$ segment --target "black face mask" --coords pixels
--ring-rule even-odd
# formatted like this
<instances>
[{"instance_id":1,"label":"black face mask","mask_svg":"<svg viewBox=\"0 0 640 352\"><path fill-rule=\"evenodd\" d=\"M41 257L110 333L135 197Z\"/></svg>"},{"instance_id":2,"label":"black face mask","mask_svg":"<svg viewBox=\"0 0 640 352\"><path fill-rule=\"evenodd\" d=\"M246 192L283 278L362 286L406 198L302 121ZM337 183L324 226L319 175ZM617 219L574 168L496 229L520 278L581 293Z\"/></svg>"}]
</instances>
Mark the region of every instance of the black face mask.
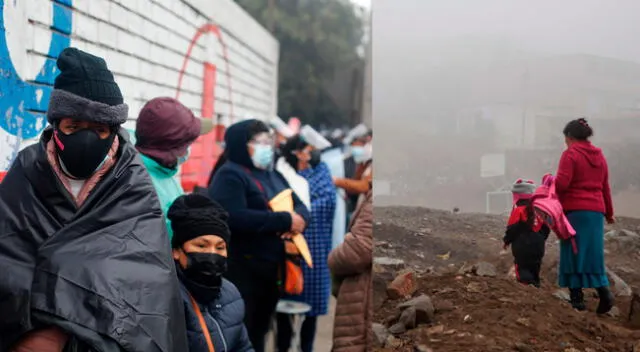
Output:
<instances>
[{"instance_id":1,"label":"black face mask","mask_svg":"<svg viewBox=\"0 0 640 352\"><path fill-rule=\"evenodd\" d=\"M313 150L310 155L311 155L311 157L309 161L309 164L314 168L318 166L321 161L321 152L317 150Z\"/></svg>"},{"instance_id":2,"label":"black face mask","mask_svg":"<svg viewBox=\"0 0 640 352\"><path fill-rule=\"evenodd\" d=\"M222 277L227 269L227 258L215 253L207 253L185 252L187 259L187 265L185 269L181 269L179 264L177 266L182 273L185 279L183 281L190 293L200 302L208 302L218 298L222 284Z\"/></svg>"},{"instance_id":3,"label":"black face mask","mask_svg":"<svg viewBox=\"0 0 640 352\"><path fill-rule=\"evenodd\" d=\"M64 169L71 177L79 179L86 179L90 177L104 161L112 145L115 138L115 133L111 133L109 137L105 139L101 139L98 133L89 129L83 129L68 135L57 129L54 132L55 144L59 157L64 165Z\"/></svg>"},{"instance_id":4,"label":"black face mask","mask_svg":"<svg viewBox=\"0 0 640 352\"><path fill-rule=\"evenodd\" d=\"M185 276L189 279L201 285L210 287L219 286L221 281L222 275L227 271L227 258L215 253L207 253L185 252L187 259L187 266L184 270Z\"/></svg>"}]
</instances>

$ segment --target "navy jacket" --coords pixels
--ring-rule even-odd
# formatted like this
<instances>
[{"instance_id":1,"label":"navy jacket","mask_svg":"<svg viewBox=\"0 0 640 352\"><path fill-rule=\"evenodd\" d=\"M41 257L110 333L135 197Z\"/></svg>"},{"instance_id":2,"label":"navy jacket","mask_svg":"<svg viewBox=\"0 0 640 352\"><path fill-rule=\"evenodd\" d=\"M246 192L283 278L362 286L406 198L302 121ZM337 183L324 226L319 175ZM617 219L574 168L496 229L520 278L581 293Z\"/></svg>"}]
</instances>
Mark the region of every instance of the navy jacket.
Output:
<instances>
[{"instance_id":1,"label":"navy jacket","mask_svg":"<svg viewBox=\"0 0 640 352\"><path fill-rule=\"evenodd\" d=\"M237 288L229 281L223 279L219 298L208 304L198 304L203 315L216 352L239 352L254 351L248 336L244 321L245 309L244 302ZM192 305L189 292L183 284L181 291L186 319L187 334L189 345L189 352L209 352L208 346L197 315Z\"/></svg>"},{"instance_id":2,"label":"navy jacket","mask_svg":"<svg viewBox=\"0 0 640 352\"><path fill-rule=\"evenodd\" d=\"M247 144L251 137L247 126L256 120L246 120L233 125L226 131L225 137L227 162L215 173L209 189L209 196L222 205L229 214L228 222L231 232L231 240L229 246L229 257L231 261L242 258L253 257L272 262L283 262L285 254L283 241L279 238L281 234L290 230L292 221L289 213L283 212L274 212L269 209L268 200L284 190L290 187L282 175L273 170L261 170L254 167L248 152ZM308 223L309 211L294 193L294 206L295 212L302 216Z\"/></svg>"}]
</instances>

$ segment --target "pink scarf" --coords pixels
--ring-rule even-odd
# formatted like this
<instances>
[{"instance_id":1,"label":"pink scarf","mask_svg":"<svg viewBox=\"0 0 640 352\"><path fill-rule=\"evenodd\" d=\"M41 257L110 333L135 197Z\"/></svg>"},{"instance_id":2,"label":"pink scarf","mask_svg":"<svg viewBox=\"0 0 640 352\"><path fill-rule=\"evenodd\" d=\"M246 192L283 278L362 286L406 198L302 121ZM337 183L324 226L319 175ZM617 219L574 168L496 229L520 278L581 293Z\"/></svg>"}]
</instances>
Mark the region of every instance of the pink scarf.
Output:
<instances>
[{"instance_id":1,"label":"pink scarf","mask_svg":"<svg viewBox=\"0 0 640 352\"><path fill-rule=\"evenodd\" d=\"M53 138L50 139L46 146L47 154L47 158L49 163L57 176L63 184L65 188L74 200L79 208L88 197L91 192L102 178L113 166L117 161L116 156L119 146L119 139L117 134L107 155L107 159L103 165L88 179L86 180L77 197L75 197L70 186L69 177L65 175L61 168L55 147Z\"/></svg>"}]
</instances>

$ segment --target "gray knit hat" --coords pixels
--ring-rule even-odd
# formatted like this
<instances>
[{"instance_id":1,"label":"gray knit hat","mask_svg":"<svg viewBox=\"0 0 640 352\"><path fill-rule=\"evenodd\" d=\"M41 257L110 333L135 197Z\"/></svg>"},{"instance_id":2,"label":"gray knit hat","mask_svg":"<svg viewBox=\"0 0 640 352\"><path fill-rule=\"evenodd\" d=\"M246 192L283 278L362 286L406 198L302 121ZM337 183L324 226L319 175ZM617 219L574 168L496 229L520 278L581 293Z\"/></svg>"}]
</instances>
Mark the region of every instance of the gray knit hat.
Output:
<instances>
[{"instance_id":1,"label":"gray knit hat","mask_svg":"<svg viewBox=\"0 0 640 352\"><path fill-rule=\"evenodd\" d=\"M123 97L112 73L108 68L104 59L87 53L75 48L66 48L60 54L57 60L57 67L61 70L54 83L54 89L51 95L47 112L48 121L52 123L66 117L117 126L125 122L128 114L128 107L123 101Z\"/></svg>"},{"instance_id":2,"label":"gray knit hat","mask_svg":"<svg viewBox=\"0 0 640 352\"><path fill-rule=\"evenodd\" d=\"M518 200L531 198L536 189L536 184L531 180L527 180L519 179L514 182L511 190L514 198L514 202L517 202Z\"/></svg>"}]
</instances>

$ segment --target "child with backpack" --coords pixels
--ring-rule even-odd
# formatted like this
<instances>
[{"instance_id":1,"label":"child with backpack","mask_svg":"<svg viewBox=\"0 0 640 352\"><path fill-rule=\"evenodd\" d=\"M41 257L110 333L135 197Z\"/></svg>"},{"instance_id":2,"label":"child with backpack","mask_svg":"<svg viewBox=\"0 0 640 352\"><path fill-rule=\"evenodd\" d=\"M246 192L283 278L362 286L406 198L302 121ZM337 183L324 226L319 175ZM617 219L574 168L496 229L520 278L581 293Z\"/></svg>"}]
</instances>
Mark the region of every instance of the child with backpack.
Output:
<instances>
[{"instance_id":1,"label":"child with backpack","mask_svg":"<svg viewBox=\"0 0 640 352\"><path fill-rule=\"evenodd\" d=\"M516 276L518 281L524 284L540 287L540 271L542 262L545 252L545 244L550 232L549 228L535 212L532 202L532 198L537 186L531 180L525 181L519 178L512 186L512 190L514 206L507 224L507 228L503 240L505 249L509 246L511 246L514 259Z\"/></svg>"}]
</instances>

